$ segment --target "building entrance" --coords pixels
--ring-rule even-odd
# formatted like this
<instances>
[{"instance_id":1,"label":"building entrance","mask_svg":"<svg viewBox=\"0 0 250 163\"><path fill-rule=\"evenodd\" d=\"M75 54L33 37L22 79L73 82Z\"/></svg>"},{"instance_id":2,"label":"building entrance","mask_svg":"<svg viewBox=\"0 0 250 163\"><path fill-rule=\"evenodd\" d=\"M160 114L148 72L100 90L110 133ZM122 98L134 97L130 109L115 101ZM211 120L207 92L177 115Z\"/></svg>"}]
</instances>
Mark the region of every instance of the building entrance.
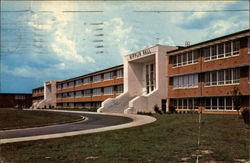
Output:
<instances>
[{"instance_id":1,"label":"building entrance","mask_svg":"<svg viewBox=\"0 0 250 163\"><path fill-rule=\"evenodd\" d=\"M146 84L145 82L146 86L146 93L148 94L154 90L155 88L155 64L151 63L152 64L146 64Z\"/></svg>"}]
</instances>

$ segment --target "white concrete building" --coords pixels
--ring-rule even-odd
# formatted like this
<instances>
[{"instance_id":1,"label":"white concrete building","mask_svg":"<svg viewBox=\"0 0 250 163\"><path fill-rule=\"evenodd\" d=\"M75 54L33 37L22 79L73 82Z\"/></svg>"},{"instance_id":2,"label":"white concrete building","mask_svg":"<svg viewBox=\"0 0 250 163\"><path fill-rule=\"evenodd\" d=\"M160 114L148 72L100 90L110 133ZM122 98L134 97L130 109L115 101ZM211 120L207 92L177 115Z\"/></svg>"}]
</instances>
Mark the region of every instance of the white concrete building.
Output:
<instances>
[{"instance_id":1,"label":"white concrete building","mask_svg":"<svg viewBox=\"0 0 250 163\"><path fill-rule=\"evenodd\" d=\"M165 110L164 106L166 106L167 88L167 65L168 61L166 56L166 52L177 49L177 47L169 46L156 45L154 46L134 53L124 56L124 93L119 96L115 98L105 100L102 104L102 107L98 109L98 112L109 112L126 113L149 112L154 112L154 106L156 105Z\"/></svg>"}]
</instances>

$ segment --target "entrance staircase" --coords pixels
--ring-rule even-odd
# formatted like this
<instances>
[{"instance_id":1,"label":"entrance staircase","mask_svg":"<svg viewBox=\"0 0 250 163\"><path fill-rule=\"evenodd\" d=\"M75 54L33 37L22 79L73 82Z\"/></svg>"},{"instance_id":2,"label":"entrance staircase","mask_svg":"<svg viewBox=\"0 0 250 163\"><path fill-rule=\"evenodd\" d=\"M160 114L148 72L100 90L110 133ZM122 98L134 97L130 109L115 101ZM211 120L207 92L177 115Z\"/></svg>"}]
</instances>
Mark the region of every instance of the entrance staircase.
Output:
<instances>
[{"instance_id":1,"label":"entrance staircase","mask_svg":"<svg viewBox=\"0 0 250 163\"><path fill-rule=\"evenodd\" d=\"M96 111L98 112L115 113L124 113L124 112L128 107L129 109L129 101L130 101L136 97L136 96L131 97L129 94L130 93L125 93L120 95L115 98L110 98L106 100L102 103L102 106Z\"/></svg>"}]
</instances>

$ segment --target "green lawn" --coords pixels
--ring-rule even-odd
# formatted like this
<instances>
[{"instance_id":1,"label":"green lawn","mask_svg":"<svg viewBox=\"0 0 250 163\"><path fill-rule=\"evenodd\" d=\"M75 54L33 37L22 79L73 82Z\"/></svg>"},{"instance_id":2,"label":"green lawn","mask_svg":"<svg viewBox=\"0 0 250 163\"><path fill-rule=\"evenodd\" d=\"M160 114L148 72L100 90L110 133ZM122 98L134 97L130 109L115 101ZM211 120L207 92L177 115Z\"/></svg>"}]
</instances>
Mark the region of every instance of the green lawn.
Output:
<instances>
[{"instance_id":1,"label":"green lawn","mask_svg":"<svg viewBox=\"0 0 250 163\"><path fill-rule=\"evenodd\" d=\"M0 112L0 130L7 129L23 128L28 127L43 126L58 123L62 123L75 121L80 119L80 116L76 115L68 114L62 114L53 112L39 111L20 110L14 109L2 109L1 107Z\"/></svg>"},{"instance_id":2,"label":"green lawn","mask_svg":"<svg viewBox=\"0 0 250 163\"><path fill-rule=\"evenodd\" d=\"M236 115L202 115L201 138L201 143L200 148L197 147L198 125L198 114L170 114L165 115L156 115L157 121L151 124L143 126L126 129L93 134L55 139L35 141L1 145L0 153L6 162L98 162L105 163L150 162L158 163L173 162L179 162L183 160L194 163L197 155L199 153L201 162L210 161L216 161L235 162L235 159L248 159L249 155L249 130L244 124L242 119L238 119Z\"/></svg>"}]
</instances>

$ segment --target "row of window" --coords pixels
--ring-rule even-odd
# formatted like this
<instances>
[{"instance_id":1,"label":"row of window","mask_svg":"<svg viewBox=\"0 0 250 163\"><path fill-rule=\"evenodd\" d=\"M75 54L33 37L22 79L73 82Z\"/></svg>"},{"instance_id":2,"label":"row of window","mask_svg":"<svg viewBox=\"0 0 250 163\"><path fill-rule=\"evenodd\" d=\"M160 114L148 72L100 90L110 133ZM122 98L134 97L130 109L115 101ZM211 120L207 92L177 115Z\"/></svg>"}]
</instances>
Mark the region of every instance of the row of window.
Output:
<instances>
[{"instance_id":1,"label":"row of window","mask_svg":"<svg viewBox=\"0 0 250 163\"><path fill-rule=\"evenodd\" d=\"M173 87L176 88L197 88L198 86L198 74L193 74L191 75L185 75L181 76L173 77Z\"/></svg>"},{"instance_id":2,"label":"row of window","mask_svg":"<svg viewBox=\"0 0 250 163\"><path fill-rule=\"evenodd\" d=\"M240 41L238 40L233 40L235 41L230 41L223 43L218 44L203 48L201 51L203 53L205 61L213 60L228 57L239 55L240 43ZM187 52L185 53L172 56L172 59L173 67L178 67L196 63L198 62L198 50L194 50L194 51Z\"/></svg>"},{"instance_id":3,"label":"row of window","mask_svg":"<svg viewBox=\"0 0 250 163\"><path fill-rule=\"evenodd\" d=\"M191 51L186 53L180 54L173 56L173 67L177 67L186 65L193 64L198 62L198 55L197 51Z\"/></svg>"},{"instance_id":4,"label":"row of window","mask_svg":"<svg viewBox=\"0 0 250 163\"><path fill-rule=\"evenodd\" d=\"M69 82L61 84L59 84L57 85L57 89L61 89L68 88L81 85L83 84L87 84L91 83L91 81L94 83L100 82L102 79L102 75L96 75L92 77L86 77L88 78L81 79L74 81ZM103 74L103 78L104 82L106 80L111 80L115 77L114 76L115 73L113 72L108 72ZM122 78L123 76L123 70L117 70L116 72L116 76L118 78Z\"/></svg>"},{"instance_id":5,"label":"row of window","mask_svg":"<svg viewBox=\"0 0 250 163\"><path fill-rule=\"evenodd\" d=\"M57 94L57 98L65 98L82 97L99 96L101 96L103 92L103 95L113 95L115 91L117 93L119 93L117 94L123 93L123 85L118 85L115 87L111 86L102 88L97 88L84 90L72 92L61 93Z\"/></svg>"},{"instance_id":6,"label":"row of window","mask_svg":"<svg viewBox=\"0 0 250 163\"><path fill-rule=\"evenodd\" d=\"M234 110L232 97L228 96L229 97L210 97L205 99L205 109L208 110ZM171 106L173 106L177 109L198 109L199 103L197 98L182 98L178 99L171 99Z\"/></svg>"},{"instance_id":7,"label":"row of window","mask_svg":"<svg viewBox=\"0 0 250 163\"><path fill-rule=\"evenodd\" d=\"M206 98L205 107L205 109L210 110L234 110L232 97L228 96L230 97L218 97Z\"/></svg>"},{"instance_id":8,"label":"row of window","mask_svg":"<svg viewBox=\"0 0 250 163\"><path fill-rule=\"evenodd\" d=\"M97 108L101 107L101 102L91 102L93 103L87 102L81 102L75 103L70 102L66 103L57 103L57 107L73 108Z\"/></svg>"},{"instance_id":9,"label":"row of window","mask_svg":"<svg viewBox=\"0 0 250 163\"><path fill-rule=\"evenodd\" d=\"M25 96L23 95L15 95L15 99L18 100L25 100Z\"/></svg>"},{"instance_id":10,"label":"row of window","mask_svg":"<svg viewBox=\"0 0 250 163\"><path fill-rule=\"evenodd\" d=\"M205 72L205 86L225 85L230 84L239 84L240 82L240 68L235 68L231 69L219 70L217 71Z\"/></svg>"},{"instance_id":11,"label":"row of window","mask_svg":"<svg viewBox=\"0 0 250 163\"><path fill-rule=\"evenodd\" d=\"M198 109L199 103L198 104L198 99L196 98L182 98L178 99L171 99L171 106L173 106L177 109Z\"/></svg>"},{"instance_id":12,"label":"row of window","mask_svg":"<svg viewBox=\"0 0 250 163\"><path fill-rule=\"evenodd\" d=\"M235 41L230 41L223 43L218 44L208 47L204 48L203 51L203 52L205 56L205 61L218 59L232 56L239 55L240 43L240 41L238 40L233 40Z\"/></svg>"},{"instance_id":13,"label":"row of window","mask_svg":"<svg viewBox=\"0 0 250 163\"><path fill-rule=\"evenodd\" d=\"M44 89L35 89L37 90L33 90L34 95L35 94L38 93L43 93L44 91Z\"/></svg>"}]
</instances>

